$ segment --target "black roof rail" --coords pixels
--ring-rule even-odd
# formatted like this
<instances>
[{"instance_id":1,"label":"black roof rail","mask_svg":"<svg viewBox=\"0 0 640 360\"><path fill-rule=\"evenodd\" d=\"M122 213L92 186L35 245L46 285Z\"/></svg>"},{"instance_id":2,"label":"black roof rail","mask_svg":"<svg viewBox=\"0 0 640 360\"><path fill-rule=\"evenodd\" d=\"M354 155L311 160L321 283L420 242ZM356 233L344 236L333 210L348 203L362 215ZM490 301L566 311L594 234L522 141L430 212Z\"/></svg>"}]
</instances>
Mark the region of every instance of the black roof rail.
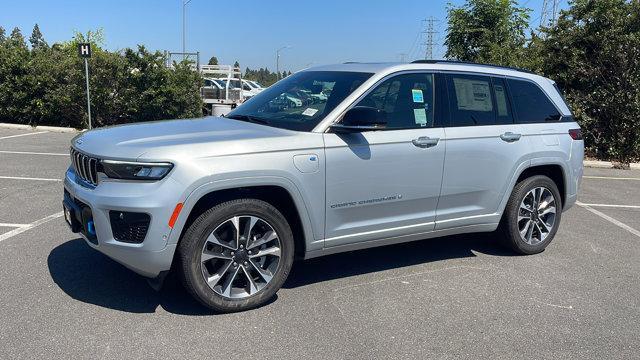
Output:
<instances>
[{"instance_id":1,"label":"black roof rail","mask_svg":"<svg viewBox=\"0 0 640 360\"><path fill-rule=\"evenodd\" d=\"M464 61L454 60L416 60L411 62L413 64L445 64L472 65L489 67L505 69L513 70L528 73L535 74L534 72L525 69L514 67L497 65L495 64L477 63Z\"/></svg>"}]
</instances>

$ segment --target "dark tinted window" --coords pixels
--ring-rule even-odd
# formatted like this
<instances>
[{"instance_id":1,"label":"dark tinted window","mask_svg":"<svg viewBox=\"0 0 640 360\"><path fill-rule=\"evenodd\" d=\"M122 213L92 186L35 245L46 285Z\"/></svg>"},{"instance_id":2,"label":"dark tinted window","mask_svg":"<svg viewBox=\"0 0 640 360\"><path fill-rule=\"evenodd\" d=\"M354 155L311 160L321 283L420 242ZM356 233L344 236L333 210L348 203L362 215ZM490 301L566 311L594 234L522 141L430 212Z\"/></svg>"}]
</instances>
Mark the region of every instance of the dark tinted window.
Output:
<instances>
[{"instance_id":1,"label":"dark tinted window","mask_svg":"<svg viewBox=\"0 0 640 360\"><path fill-rule=\"evenodd\" d=\"M493 92L495 100L496 106L496 115L498 124L513 124L513 119L512 112L506 88L505 80L501 78L492 78L493 82Z\"/></svg>"},{"instance_id":2,"label":"dark tinted window","mask_svg":"<svg viewBox=\"0 0 640 360\"><path fill-rule=\"evenodd\" d=\"M450 107L452 126L492 125L496 123L496 118L492 93L490 77L469 75L450 75L448 80L449 86L449 91Z\"/></svg>"},{"instance_id":3,"label":"dark tinted window","mask_svg":"<svg viewBox=\"0 0 640 360\"><path fill-rule=\"evenodd\" d=\"M356 105L373 107L385 111L387 115L387 129L394 129L432 127L434 123L434 75L423 73L413 73L395 76L385 81L379 85Z\"/></svg>"},{"instance_id":4,"label":"dark tinted window","mask_svg":"<svg viewBox=\"0 0 640 360\"><path fill-rule=\"evenodd\" d=\"M538 123L548 121L557 121L560 115L558 111L549 99L537 85L532 82L512 79L508 79L509 89L512 97L517 118L519 123Z\"/></svg>"}]
</instances>

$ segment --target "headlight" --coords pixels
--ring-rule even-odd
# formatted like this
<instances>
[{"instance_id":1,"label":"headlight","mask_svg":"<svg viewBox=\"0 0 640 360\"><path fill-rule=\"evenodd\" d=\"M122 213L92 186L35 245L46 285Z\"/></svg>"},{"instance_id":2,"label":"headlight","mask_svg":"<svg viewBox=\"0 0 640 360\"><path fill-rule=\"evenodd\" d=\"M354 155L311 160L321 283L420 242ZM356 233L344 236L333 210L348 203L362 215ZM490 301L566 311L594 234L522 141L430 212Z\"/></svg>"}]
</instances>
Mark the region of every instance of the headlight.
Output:
<instances>
[{"instance_id":1,"label":"headlight","mask_svg":"<svg viewBox=\"0 0 640 360\"><path fill-rule=\"evenodd\" d=\"M101 163L102 172L110 178L132 180L160 180L169 173L173 166L171 163L152 163L132 162L128 162L109 160L102 160Z\"/></svg>"}]
</instances>

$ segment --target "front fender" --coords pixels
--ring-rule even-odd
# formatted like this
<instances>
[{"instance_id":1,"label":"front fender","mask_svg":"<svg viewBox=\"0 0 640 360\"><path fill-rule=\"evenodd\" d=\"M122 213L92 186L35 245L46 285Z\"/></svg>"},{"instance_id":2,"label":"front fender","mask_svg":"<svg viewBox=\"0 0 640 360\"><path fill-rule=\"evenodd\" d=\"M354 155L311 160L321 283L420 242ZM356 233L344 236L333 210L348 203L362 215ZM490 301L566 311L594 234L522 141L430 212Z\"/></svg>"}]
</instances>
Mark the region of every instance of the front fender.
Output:
<instances>
[{"instance_id":1,"label":"front fender","mask_svg":"<svg viewBox=\"0 0 640 360\"><path fill-rule=\"evenodd\" d=\"M171 233L168 240L167 244L177 244L189 215L198 201L203 197L211 192L242 187L261 186L278 186L284 188L291 196L297 209L302 225L305 237L307 251L317 250L323 248L323 241L315 239L309 210L302 194L293 181L281 176L276 176L268 175L266 176L244 176L213 180L205 182L190 192L183 202L183 207Z\"/></svg>"}]
</instances>

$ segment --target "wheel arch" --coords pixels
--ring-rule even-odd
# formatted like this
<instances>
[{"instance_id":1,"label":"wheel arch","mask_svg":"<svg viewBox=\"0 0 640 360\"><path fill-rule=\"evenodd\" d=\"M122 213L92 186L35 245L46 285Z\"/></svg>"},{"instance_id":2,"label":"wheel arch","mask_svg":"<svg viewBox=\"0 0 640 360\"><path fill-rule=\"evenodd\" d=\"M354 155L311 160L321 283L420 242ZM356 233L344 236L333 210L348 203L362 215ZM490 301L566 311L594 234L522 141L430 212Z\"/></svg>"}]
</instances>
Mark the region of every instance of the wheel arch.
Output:
<instances>
[{"instance_id":1,"label":"wheel arch","mask_svg":"<svg viewBox=\"0 0 640 360\"><path fill-rule=\"evenodd\" d=\"M285 178L269 177L265 179L247 178L222 180L202 185L191 193L185 201L183 208L170 236L168 244L178 244L191 223L201 214L208 209L225 201L241 198L254 198L268 202L279 210L289 222L294 236L296 257L303 258L306 252L311 250L309 244L314 239L309 216L304 200L295 185Z\"/></svg>"},{"instance_id":2,"label":"wheel arch","mask_svg":"<svg viewBox=\"0 0 640 360\"><path fill-rule=\"evenodd\" d=\"M533 163L529 166L525 168L519 173L514 185L527 178L537 175L543 175L549 177L556 185L560 193L561 202L564 209L568 194L568 183L567 170L563 164L556 162L551 162L549 163Z\"/></svg>"}]
</instances>

